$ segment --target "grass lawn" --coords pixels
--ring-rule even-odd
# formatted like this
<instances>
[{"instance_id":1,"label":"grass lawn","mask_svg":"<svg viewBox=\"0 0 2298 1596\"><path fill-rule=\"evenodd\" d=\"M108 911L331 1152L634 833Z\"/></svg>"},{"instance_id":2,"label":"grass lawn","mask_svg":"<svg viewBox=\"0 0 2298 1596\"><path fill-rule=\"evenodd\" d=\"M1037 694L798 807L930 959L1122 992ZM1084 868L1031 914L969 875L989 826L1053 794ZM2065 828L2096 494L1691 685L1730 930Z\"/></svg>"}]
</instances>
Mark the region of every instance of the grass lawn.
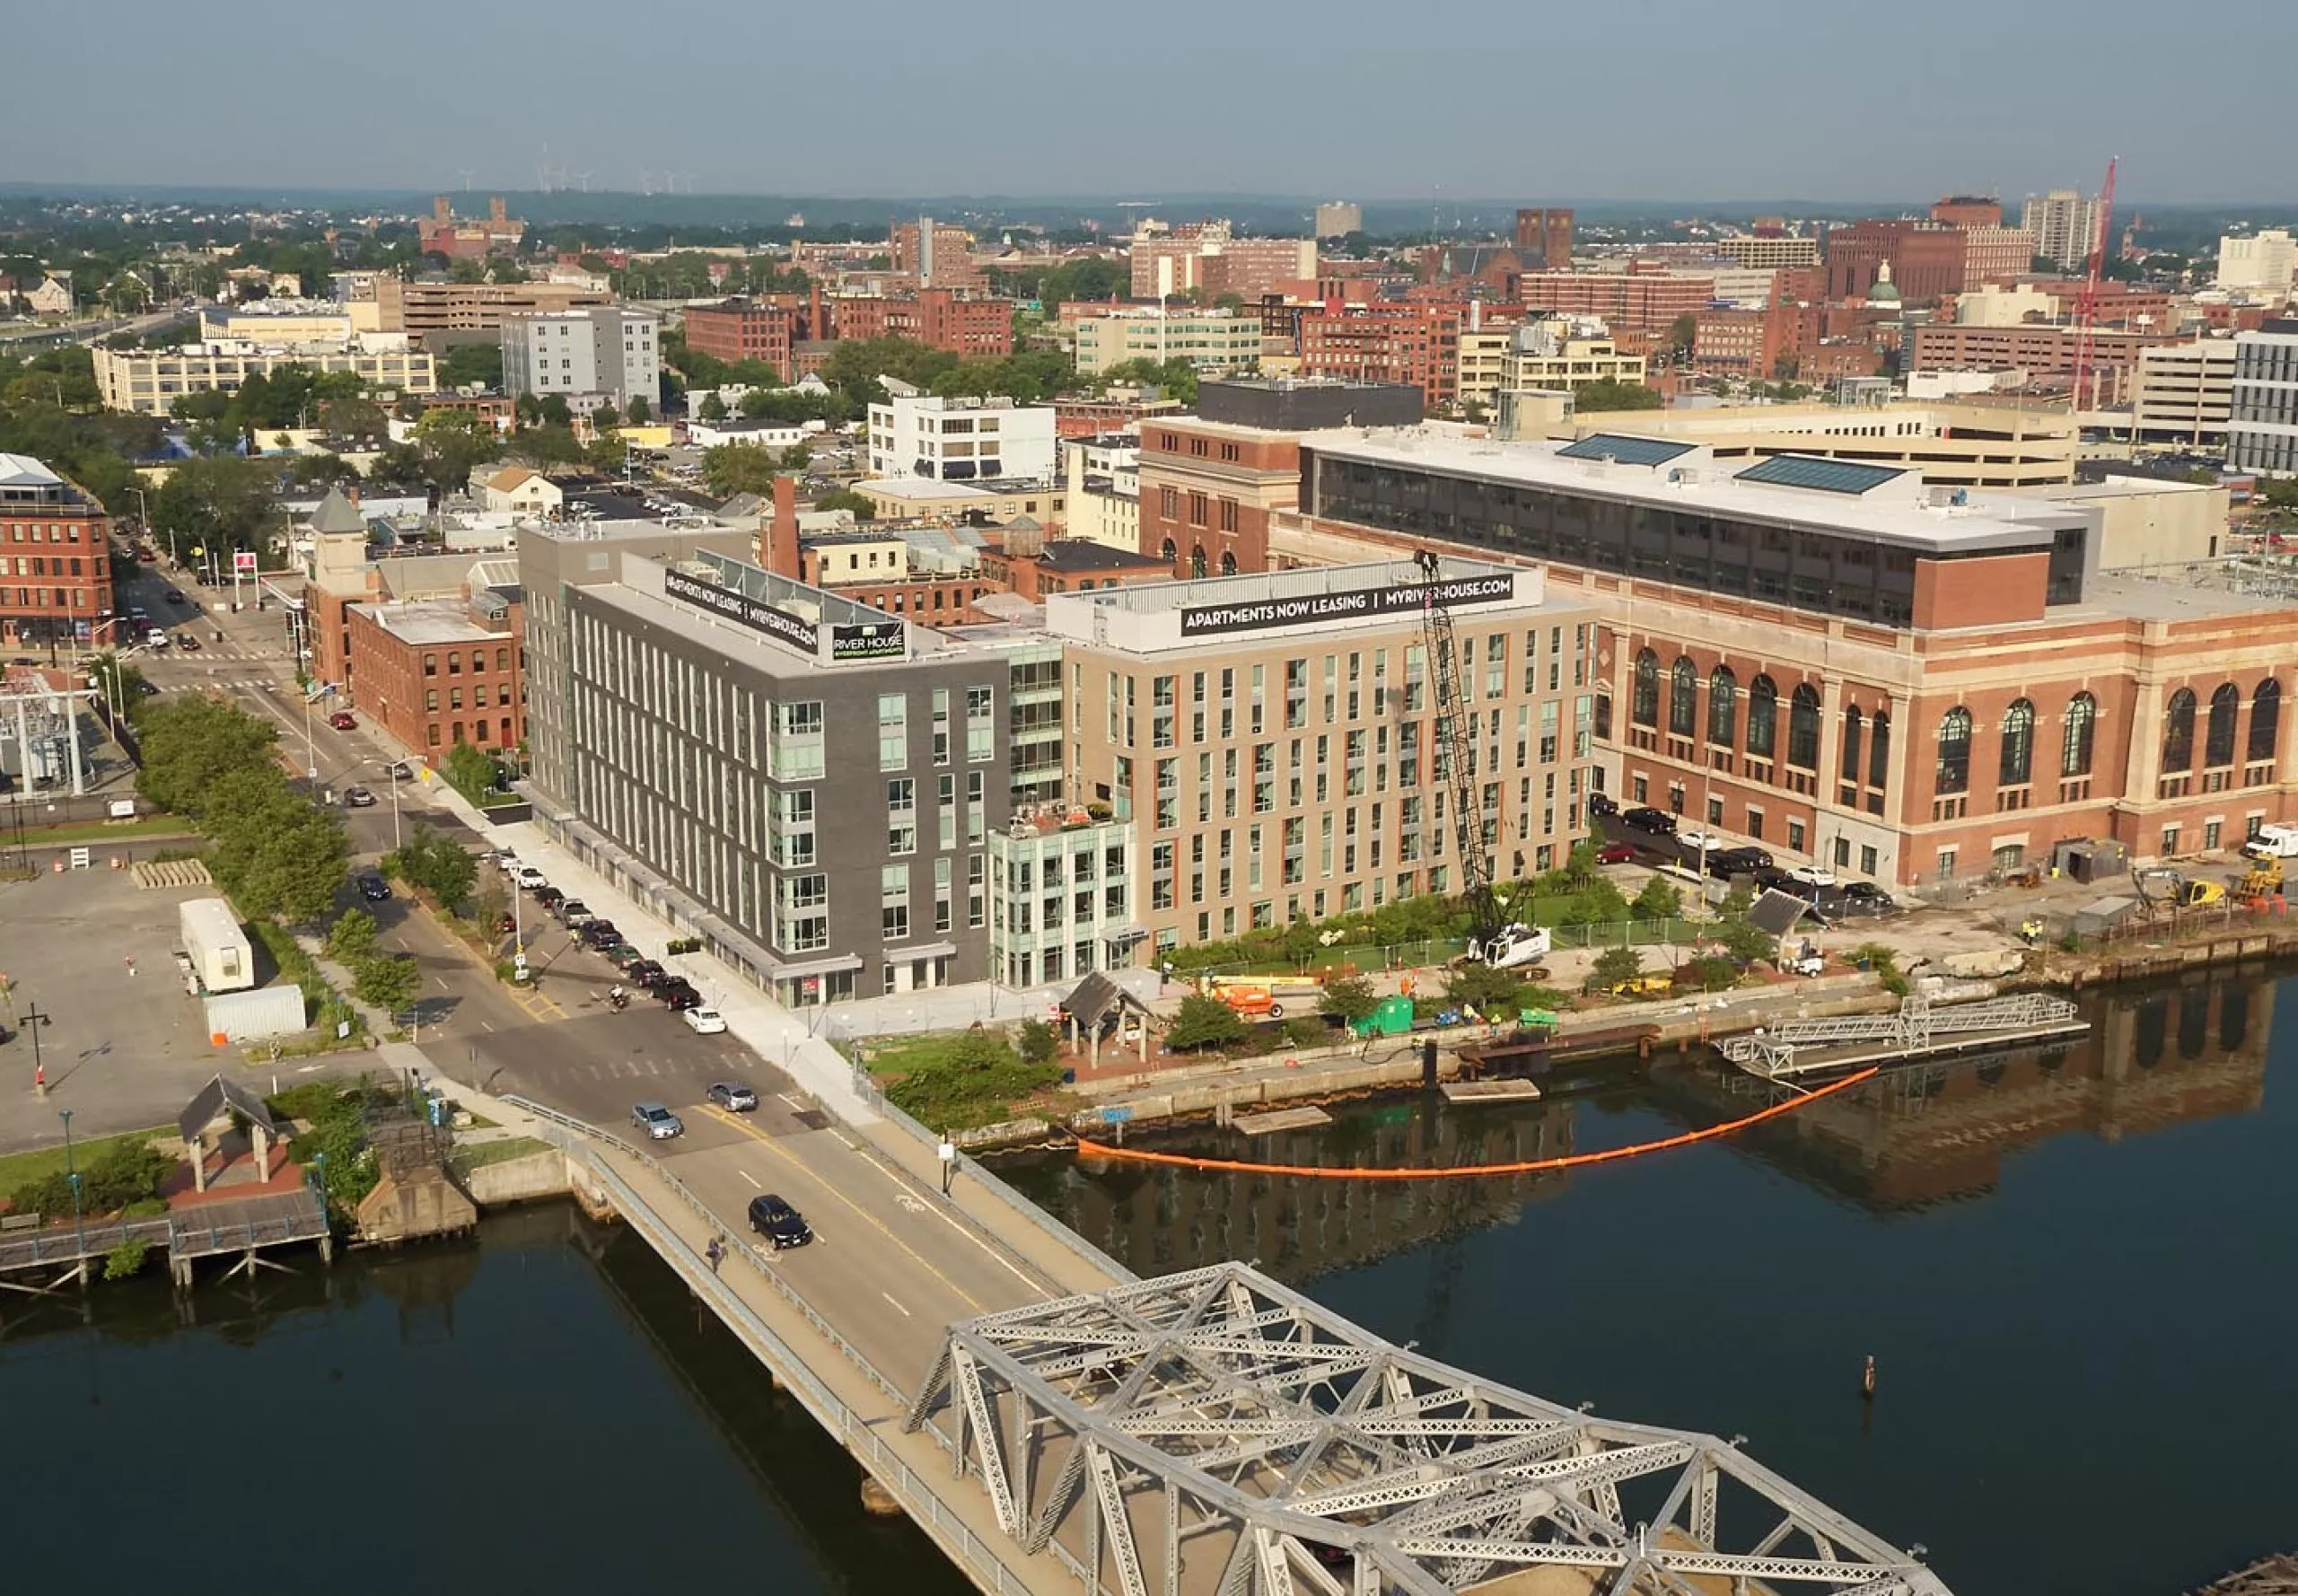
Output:
<instances>
[{"instance_id":1,"label":"grass lawn","mask_svg":"<svg viewBox=\"0 0 2298 1596\"><path fill-rule=\"evenodd\" d=\"M871 1046L868 1057L869 1068L886 1086L888 1099L933 1130L960 1129L1003 1122L1014 1117L1014 1104L1059 1083L1059 1067L1022 1064L1000 1032L961 1031L913 1036Z\"/></svg>"},{"instance_id":2,"label":"grass lawn","mask_svg":"<svg viewBox=\"0 0 2298 1596\"><path fill-rule=\"evenodd\" d=\"M452 1162L456 1168L465 1171L552 1150L552 1144L534 1137L511 1137L485 1142L458 1145L453 1152Z\"/></svg>"},{"instance_id":3,"label":"grass lawn","mask_svg":"<svg viewBox=\"0 0 2298 1596\"><path fill-rule=\"evenodd\" d=\"M66 1169L66 1154L60 1137L52 1148L43 1148L0 1157L0 1197ZM107 1138L75 1139L73 1147L74 1166L84 1170L118 1145L149 1142L162 1136L173 1137L177 1134L173 1127L158 1127L151 1129Z\"/></svg>"},{"instance_id":4,"label":"grass lawn","mask_svg":"<svg viewBox=\"0 0 2298 1596\"><path fill-rule=\"evenodd\" d=\"M127 822L100 822L39 828L26 827L23 839L28 846L125 841L153 837L191 837L198 834L191 821L176 815Z\"/></svg>"}]
</instances>

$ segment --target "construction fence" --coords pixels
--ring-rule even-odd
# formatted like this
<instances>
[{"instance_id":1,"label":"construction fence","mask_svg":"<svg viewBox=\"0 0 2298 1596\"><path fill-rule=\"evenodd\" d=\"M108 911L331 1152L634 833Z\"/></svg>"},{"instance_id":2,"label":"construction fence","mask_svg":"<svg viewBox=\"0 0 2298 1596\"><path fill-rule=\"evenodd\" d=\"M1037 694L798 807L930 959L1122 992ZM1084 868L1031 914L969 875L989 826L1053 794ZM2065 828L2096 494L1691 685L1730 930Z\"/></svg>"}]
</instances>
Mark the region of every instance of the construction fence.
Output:
<instances>
[{"instance_id":1,"label":"construction fence","mask_svg":"<svg viewBox=\"0 0 2298 1596\"><path fill-rule=\"evenodd\" d=\"M1343 942L1300 956L1173 966L1170 978L1181 983L1202 976L1285 978L1313 980L1336 972L1366 974L1445 967L1467 954L1467 938L1443 938L1379 946ZM1703 939L1714 924L1679 916L1547 927L1555 950L1598 950L1614 947L1674 946L1688 949Z\"/></svg>"}]
</instances>

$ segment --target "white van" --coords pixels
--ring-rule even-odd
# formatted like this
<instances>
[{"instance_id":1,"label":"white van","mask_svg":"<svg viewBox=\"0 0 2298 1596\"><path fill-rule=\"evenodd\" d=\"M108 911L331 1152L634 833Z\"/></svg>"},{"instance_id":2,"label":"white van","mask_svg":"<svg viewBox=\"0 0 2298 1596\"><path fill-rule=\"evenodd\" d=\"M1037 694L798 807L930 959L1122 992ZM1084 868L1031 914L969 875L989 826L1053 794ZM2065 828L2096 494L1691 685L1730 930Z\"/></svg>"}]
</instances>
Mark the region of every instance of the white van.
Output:
<instances>
[{"instance_id":1,"label":"white van","mask_svg":"<svg viewBox=\"0 0 2298 1596\"><path fill-rule=\"evenodd\" d=\"M2283 825L2266 825L2242 846L2242 853L2249 857L2286 859L2298 858L2298 827Z\"/></svg>"}]
</instances>

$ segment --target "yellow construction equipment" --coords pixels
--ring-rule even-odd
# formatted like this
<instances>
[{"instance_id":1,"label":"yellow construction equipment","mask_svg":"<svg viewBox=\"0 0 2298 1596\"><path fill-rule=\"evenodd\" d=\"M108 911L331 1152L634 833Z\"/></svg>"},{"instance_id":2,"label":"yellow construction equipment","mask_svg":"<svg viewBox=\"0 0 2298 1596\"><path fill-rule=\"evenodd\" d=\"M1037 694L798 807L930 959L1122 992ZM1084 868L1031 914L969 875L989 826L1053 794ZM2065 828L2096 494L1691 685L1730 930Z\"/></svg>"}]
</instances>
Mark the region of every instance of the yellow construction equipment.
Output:
<instances>
[{"instance_id":1,"label":"yellow construction equipment","mask_svg":"<svg viewBox=\"0 0 2298 1596\"><path fill-rule=\"evenodd\" d=\"M2278 895L2284 888L2284 874L2281 857L2270 856L2254 860L2232 890L2237 897L2246 901Z\"/></svg>"}]
</instances>

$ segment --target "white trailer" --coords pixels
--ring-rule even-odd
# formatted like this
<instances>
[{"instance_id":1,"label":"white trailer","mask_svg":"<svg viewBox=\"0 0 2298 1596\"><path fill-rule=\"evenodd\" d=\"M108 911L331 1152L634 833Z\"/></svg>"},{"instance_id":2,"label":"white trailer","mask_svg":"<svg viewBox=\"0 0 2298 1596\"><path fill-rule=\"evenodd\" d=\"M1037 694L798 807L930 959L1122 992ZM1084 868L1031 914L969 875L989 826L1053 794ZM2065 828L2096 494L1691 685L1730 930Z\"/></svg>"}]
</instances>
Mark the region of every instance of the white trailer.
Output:
<instances>
[{"instance_id":1,"label":"white trailer","mask_svg":"<svg viewBox=\"0 0 2298 1596\"><path fill-rule=\"evenodd\" d=\"M250 942L228 902L221 898L188 899L180 906L180 934L195 990L212 993L242 990L255 986L255 969Z\"/></svg>"}]
</instances>

